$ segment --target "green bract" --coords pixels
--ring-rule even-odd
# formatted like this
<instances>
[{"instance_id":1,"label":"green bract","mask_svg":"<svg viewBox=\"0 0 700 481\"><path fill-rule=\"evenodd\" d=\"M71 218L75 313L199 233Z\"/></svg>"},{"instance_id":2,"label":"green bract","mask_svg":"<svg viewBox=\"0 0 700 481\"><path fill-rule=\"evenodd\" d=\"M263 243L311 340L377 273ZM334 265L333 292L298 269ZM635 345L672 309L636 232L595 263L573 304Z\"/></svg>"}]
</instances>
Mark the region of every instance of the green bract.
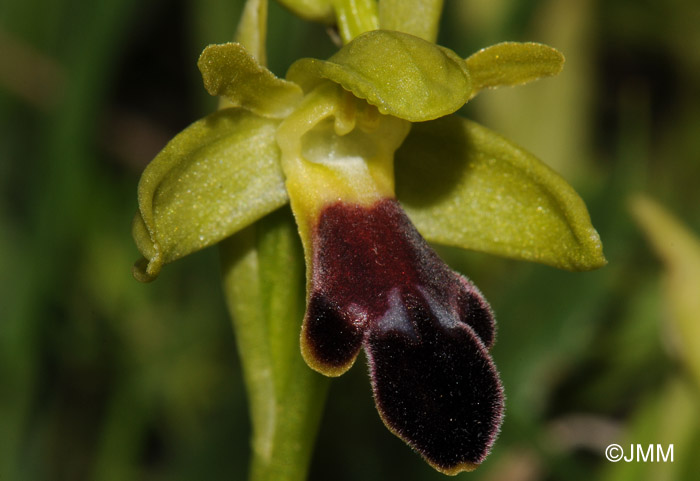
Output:
<instances>
[{"instance_id":1,"label":"green bract","mask_svg":"<svg viewBox=\"0 0 700 481\"><path fill-rule=\"evenodd\" d=\"M297 233L288 207L277 210L237 235L228 238L222 244L222 269L224 289L236 333L235 338L242 360L241 365L248 390L251 423L256 434L252 443L251 480L304 480L305 462L288 462L288 460L308 459L313 445L308 440L313 439L322 414L327 384L326 379L310 370L299 355L299 321L305 313L304 294L304 263ZM271 471L269 475L260 474L267 470Z\"/></svg>"},{"instance_id":2,"label":"green bract","mask_svg":"<svg viewBox=\"0 0 700 481\"><path fill-rule=\"evenodd\" d=\"M381 113L391 115L414 122L431 120L454 112L467 102L471 94L471 81L465 62L454 52L414 36L398 32L377 30L360 35L328 60L302 59L293 64L287 74L287 79L301 85L305 92L312 90L323 79L329 79L378 108Z\"/></svg>"}]
</instances>

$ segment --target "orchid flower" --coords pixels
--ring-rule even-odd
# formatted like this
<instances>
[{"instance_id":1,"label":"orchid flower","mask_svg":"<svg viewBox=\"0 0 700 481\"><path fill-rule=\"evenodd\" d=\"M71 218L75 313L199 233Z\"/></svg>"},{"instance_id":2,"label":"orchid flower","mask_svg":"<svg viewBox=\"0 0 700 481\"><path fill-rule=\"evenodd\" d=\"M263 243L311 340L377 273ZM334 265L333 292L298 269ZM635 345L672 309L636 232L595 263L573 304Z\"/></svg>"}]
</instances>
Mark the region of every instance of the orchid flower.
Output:
<instances>
[{"instance_id":1,"label":"orchid flower","mask_svg":"<svg viewBox=\"0 0 700 481\"><path fill-rule=\"evenodd\" d=\"M379 12L370 1L282 1L305 18L323 20L334 13L345 44L329 60L299 59L282 80L264 66L264 52L255 41L208 46L198 62L208 92L224 98L222 109L192 124L172 140L145 170L138 189L139 208L132 231L143 258L134 268L138 280L153 280L165 264L223 240L289 203L302 241L306 266L306 313L300 325L302 355L309 367L329 377L346 373L363 348L367 356L375 402L384 424L441 472L451 474L475 469L486 457L500 429L504 408L503 388L489 351L495 340L494 316L485 298L469 279L448 268L427 241L575 270L593 269L604 264L600 240L578 195L563 179L528 152L481 126L454 113L483 89L524 83L560 72L564 57L552 47L533 43L504 43L485 48L466 58L435 43L440 2L380 2ZM255 30L264 15L264 2L249 2L241 29ZM402 5L427 5L426 20L417 21Z\"/></svg>"}]
</instances>

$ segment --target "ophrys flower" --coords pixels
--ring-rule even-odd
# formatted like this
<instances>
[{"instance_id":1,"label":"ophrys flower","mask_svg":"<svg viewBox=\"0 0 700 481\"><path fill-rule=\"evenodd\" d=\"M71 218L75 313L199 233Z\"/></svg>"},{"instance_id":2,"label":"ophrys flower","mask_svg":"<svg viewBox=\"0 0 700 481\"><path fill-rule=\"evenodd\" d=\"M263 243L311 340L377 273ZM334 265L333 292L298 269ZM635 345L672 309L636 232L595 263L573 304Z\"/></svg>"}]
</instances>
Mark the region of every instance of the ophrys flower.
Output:
<instances>
[{"instance_id":1,"label":"ophrys flower","mask_svg":"<svg viewBox=\"0 0 700 481\"><path fill-rule=\"evenodd\" d=\"M301 59L290 67L286 80L275 77L237 42L207 47L198 62L208 91L227 98L228 107L197 122L175 137L148 167L139 186L140 211L134 222L134 236L144 258L135 271L140 280L152 280L164 264L225 238L290 201L302 241L307 265L307 311L301 329L301 352L311 368L334 377L349 369L361 348L367 352L376 404L386 425L440 471L450 474L475 468L487 454L499 430L503 411L502 387L488 351L495 339L493 315L485 299L469 280L448 268L423 239L576 269L590 269L604 264L599 240L581 200L561 178L529 154L481 126L453 114L482 88L518 84L560 71L564 57L545 45L504 43L483 50L464 60L452 51L421 38L397 31L375 30L357 36L328 60ZM445 165L450 166L451 178L445 178Z\"/></svg>"}]
</instances>

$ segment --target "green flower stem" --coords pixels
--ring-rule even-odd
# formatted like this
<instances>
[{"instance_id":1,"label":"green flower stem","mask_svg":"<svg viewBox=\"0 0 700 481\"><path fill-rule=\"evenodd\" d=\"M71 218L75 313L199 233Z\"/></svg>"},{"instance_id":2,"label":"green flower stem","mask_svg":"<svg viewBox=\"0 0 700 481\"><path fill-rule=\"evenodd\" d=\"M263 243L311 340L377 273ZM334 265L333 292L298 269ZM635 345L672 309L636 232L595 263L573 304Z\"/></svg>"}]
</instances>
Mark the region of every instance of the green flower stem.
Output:
<instances>
[{"instance_id":1,"label":"green flower stem","mask_svg":"<svg viewBox=\"0 0 700 481\"><path fill-rule=\"evenodd\" d=\"M252 458L249 475L249 481L303 481L306 476L328 386L328 379L312 371L303 361L299 348L299 331L305 308L305 287L303 254L296 228L289 208L285 207L221 243L224 289L229 309L231 313L247 391L252 425Z\"/></svg>"},{"instance_id":2,"label":"green flower stem","mask_svg":"<svg viewBox=\"0 0 700 481\"><path fill-rule=\"evenodd\" d=\"M379 28L377 5L376 0L336 0L335 5L336 17L339 31L344 43L346 44L359 35L365 32L375 30Z\"/></svg>"}]
</instances>

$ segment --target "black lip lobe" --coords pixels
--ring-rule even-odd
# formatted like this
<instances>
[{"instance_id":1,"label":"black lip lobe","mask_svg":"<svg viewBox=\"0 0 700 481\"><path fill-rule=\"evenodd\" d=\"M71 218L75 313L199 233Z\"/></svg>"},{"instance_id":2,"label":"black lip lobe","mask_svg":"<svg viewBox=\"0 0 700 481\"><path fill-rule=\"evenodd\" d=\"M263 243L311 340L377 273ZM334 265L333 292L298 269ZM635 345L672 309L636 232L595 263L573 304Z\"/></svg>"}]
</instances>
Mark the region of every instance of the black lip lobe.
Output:
<instances>
[{"instance_id":1,"label":"black lip lobe","mask_svg":"<svg viewBox=\"0 0 700 481\"><path fill-rule=\"evenodd\" d=\"M488 453L498 432L503 413L503 394L497 372L483 344L473 330L463 324L446 327L427 309L412 311L413 321L419 328L420 343L393 332L371 334L365 346L370 364L373 390L378 408L387 426L424 456L428 461L442 471L449 472L457 466L479 465Z\"/></svg>"},{"instance_id":2,"label":"black lip lobe","mask_svg":"<svg viewBox=\"0 0 700 481\"><path fill-rule=\"evenodd\" d=\"M305 335L311 342L307 343L314 355L321 364L331 366L335 369L339 369L352 363L358 354L361 347L363 336L363 331L355 325L335 307L329 302L328 298L318 293L313 293L308 303L305 324Z\"/></svg>"}]
</instances>

